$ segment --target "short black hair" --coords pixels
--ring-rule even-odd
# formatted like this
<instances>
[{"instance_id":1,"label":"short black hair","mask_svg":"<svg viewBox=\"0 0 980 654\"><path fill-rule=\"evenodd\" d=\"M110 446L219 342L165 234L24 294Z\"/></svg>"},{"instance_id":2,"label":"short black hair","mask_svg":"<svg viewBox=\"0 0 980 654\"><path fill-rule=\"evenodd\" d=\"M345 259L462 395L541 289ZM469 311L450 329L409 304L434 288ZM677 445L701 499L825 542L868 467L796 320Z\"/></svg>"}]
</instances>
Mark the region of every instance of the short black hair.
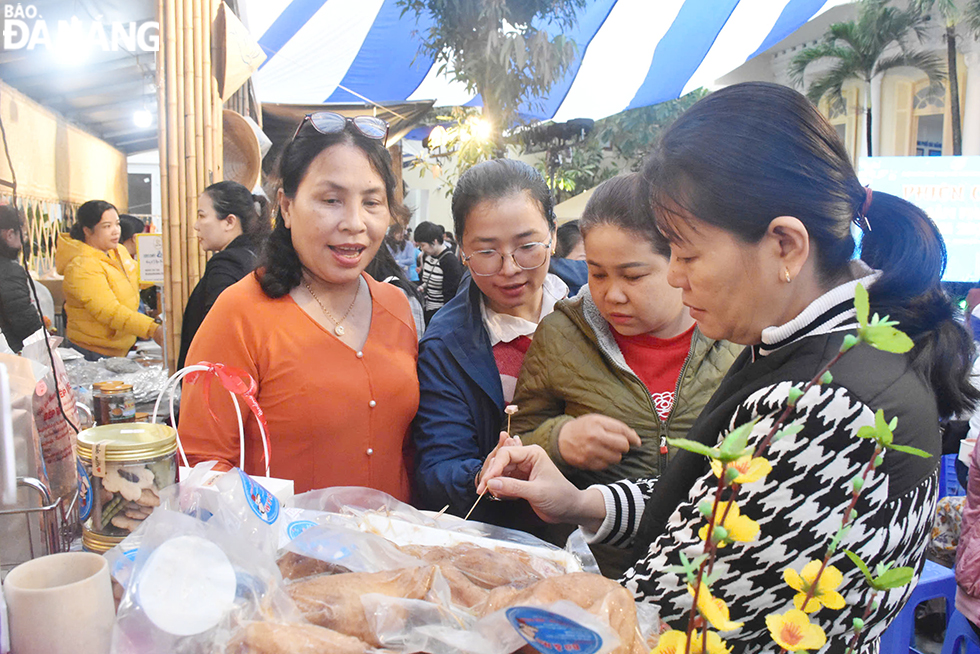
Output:
<instances>
[{"instance_id":1,"label":"short black hair","mask_svg":"<svg viewBox=\"0 0 980 654\"><path fill-rule=\"evenodd\" d=\"M445 230L440 226L428 221L423 221L416 226L414 237L415 242L434 243L438 243L442 244L444 241L444 234Z\"/></svg>"},{"instance_id":2,"label":"short black hair","mask_svg":"<svg viewBox=\"0 0 980 654\"><path fill-rule=\"evenodd\" d=\"M455 234L462 241L468 215L475 206L484 201L497 200L526 192L540 205L549 229L553 230L556 225L553 196L544 179L534 167L522 161L513 159L496 159L478 164L467 170L459 179L452 198L452 210Z\"/></svg>"},{"instance_id":3,"label":"short black hair","mask_svg":"<svg viewBox=\"0 0 980 654\"><path fill-rule=\"evenodd\" d=\"M107 211L116 209L115 205L103 200L91 200L82 204L75 213L75 222L70 229L69 236L74 239L84 242L85 240L84 228L93 229L101 222L103 214Z\"/></svg>"},{"instance_id":4,"label":"short black hair","mask_svg":"<svg viewBox=\"0 0 980 654\"><path fill-rule=\"evenodd\" d=\"M555 257L560 258L567 258L568 254L582 241L582 234L580 230L579 220L575 219L567 222L559 226L556 231L556 240Z\"/></svg>"},{"instance_id":5,"label":"short black hair","mask_svg":"<svg viewBox=\"0 0 980 654\"><path fill-rule=\"evenodd\" d=\"M121 232L119 242L124 243L138 234L145 232L145 223L138 218L129 214L119 214Z\"/></svg>"},{"instance_id":6,"label":"short black hair","mask_svg":"<svg viewBox=\"0 0 980 654\"><path fill-rule=\"evenodd\" d=\"M0 230L7 230L11 229L16 230L23 241L22 221L23 213L12 205L0 205ZM0 256L9 259L14 259L19 255L20 251L10 247L4 240L0 239Z\"/></svg>"},{"instance_id":7,"label":"short black hair","mask_svg":"<svg viewBox=\"0 0 980 654\"><path fill-rule=\"evenodd\" d=\"M669 260L671 254L670 243L659 230L656 219L645 196L646 188L638 172L616 176L603 182L596 188L586 204L579 227L584 237L593 228L600 225L612 225L631 233L648 241L656 253Z\"/></svg>"}]
</instances>

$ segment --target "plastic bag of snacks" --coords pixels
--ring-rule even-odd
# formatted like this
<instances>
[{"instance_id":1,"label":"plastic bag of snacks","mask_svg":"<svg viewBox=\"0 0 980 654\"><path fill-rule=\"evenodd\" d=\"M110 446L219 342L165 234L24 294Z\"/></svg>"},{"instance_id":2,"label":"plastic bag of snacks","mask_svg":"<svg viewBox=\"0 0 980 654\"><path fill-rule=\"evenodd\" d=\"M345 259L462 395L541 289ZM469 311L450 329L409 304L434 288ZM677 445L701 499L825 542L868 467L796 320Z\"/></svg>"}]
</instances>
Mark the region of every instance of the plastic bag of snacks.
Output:
<instances>
[{"instance_id":1,"label":"plastic bag of snacks","mask_svg":"<svg viewBox=\"0 0 980 654\"><path fill-rule=\"evenodd\" d=\"M22 356L43 365L46 373L37 382L34 398L34 415L52 496L62 498L66 508L70 505L79 486L79 478L77 470L74 431L66 421L65 416L77 427L79 422L75 407L74 393L56 346L59 339L52 339L51 346L55 370L51 371L51 362L44 339L47 335L42 329L24 340Z\"/></svg>"},{"instance_id":2,"label":"plastic bag of snacks","mask_svg":"<svg viewBox=\"0 0 980 654\"><path fill-rule=\"evenodd\" d=\"M128 582L118 610L112 641L112 651L117 654L191 654L220 651L243 625L256 620L300 620L292 604L281 591L281 577L272 557L220 522L204 522L194 517L167 510L156 510L140 528L138 548L128 575Z\"/></svg>"}]
</instances>

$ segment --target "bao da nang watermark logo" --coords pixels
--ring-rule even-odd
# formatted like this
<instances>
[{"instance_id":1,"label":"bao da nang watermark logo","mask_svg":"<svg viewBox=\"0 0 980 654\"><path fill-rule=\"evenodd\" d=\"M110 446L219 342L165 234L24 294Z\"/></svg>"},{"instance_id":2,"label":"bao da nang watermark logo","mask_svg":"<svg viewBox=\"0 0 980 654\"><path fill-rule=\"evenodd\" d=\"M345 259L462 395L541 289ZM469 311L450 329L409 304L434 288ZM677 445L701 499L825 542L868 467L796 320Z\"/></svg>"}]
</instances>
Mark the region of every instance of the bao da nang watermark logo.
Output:
<instances>
[{"instance_id":1,"label":"bao da nang watermark logo","mask_svg":"<svg viewBox=\"0 0 980 654\"><path fill-rule=\"evenodd\" d=\"M72 15L70 20L61 19L49 22L41 16L35 5L3 4L3 50L72 49L100 50L104 51L155 52L159 50L159 25L158 21L130 22L103 22L99 20L84 20Z\"/></svg>"}]
</instances>

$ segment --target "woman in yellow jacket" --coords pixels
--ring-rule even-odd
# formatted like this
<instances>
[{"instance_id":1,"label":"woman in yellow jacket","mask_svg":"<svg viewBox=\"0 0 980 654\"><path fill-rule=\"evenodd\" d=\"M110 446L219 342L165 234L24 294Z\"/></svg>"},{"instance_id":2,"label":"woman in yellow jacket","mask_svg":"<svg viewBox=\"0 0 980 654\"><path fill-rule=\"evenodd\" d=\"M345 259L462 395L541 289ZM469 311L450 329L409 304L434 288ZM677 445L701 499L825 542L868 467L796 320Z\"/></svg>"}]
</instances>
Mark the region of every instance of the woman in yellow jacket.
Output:
<instances>
[{"instance_id":1,"label":"woman in yellow jacket","mask_svg":"<svg viewBox=\"0 0 980 654\"><path fill-rule=\"evenodd\" d=\"M56 259L57 270L64 278L65 309L67 314L66 338L70 345L85 355L87 360L96 360L103 357L124 357L138 338L151 338L162 345L164 329L150 317L139 313L139 276L137 264L123 246L119 245L120 221L116 208L106 201L92 200L83 204L76 213L76 221L69 233L60 236Z\"/></svg>"}]
</instances>

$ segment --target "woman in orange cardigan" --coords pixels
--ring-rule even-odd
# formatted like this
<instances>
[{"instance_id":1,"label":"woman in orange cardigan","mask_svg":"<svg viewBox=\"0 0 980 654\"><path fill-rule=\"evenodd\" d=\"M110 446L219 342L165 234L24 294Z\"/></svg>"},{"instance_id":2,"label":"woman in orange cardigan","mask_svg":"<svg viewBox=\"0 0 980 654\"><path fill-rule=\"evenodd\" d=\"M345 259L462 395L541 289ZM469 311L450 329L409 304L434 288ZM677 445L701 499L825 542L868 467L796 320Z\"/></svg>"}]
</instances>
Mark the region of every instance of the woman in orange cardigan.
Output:
<instances>
[{"instance_id":1,"label":"woman in orange cardigan","mask_svg":"<svg viewBox=\"0 0 980 654\"><path fill-rule=\"evenodd\" d=\"M352 120L328 111L307 116L281 156L277 220L255 272L229 288L217 300L192 342L187 361L219 362L247 371L258 383L257 399L266 416L271 444L271 476L294 480L296 493L329 486L363 486L382 490L405 502L410 499L407 446L409 426L418 406L416 331L407 299L399 289L373 280L363 272L381 245L392 216L405 217L407 212L394 196L396 182L384 143L388 126L379 119L364 116ZM213 381L184 384L180 421L180 435L191 463L215 459L223 470L239 464L239 435L231 398ZM265 463L256 419L250 415L245 425L246 473L264 474ZM202 383L212 383L208 409Z\"/></svg>"}]
</instances>

